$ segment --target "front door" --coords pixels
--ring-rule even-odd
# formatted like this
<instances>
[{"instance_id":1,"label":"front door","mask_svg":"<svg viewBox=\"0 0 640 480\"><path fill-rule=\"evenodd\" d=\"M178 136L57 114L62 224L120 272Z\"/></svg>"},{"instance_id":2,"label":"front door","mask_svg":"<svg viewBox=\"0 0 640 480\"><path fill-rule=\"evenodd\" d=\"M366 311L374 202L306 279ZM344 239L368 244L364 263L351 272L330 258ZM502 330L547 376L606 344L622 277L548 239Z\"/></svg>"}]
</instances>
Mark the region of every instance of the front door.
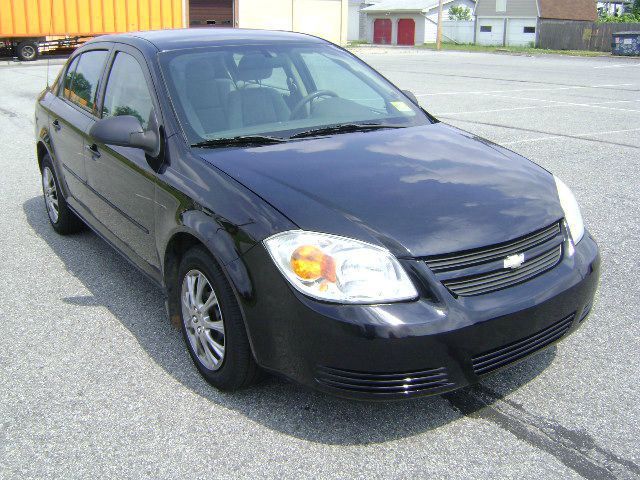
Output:
<instances>
[{"instance_id":1,"label":"front door","mask_svg":"<svg viewBox=\"0 0 640 480\"><path fill-rule=\"evenodd\" d=\"M374 22L374 43L386 45L391 44L392 32L392 23L390 19L376 19Z\"/></svg>"},{"instance_id":2,"label":"front door","mask_svg":"<svg viewBox=\"0 0 640 480\"><path fill-rule=\"evenodd\" d=\"M398 22L398 36L397 41L398 45L409 45L413 46L415 43L415 21L412 19L400 19Z\"/></svg>"},{"instance_id":3,"label":"front door","mask_svg":"<svg viewBox=\"0 0 640 480\"><path fill-rule=\"evenodd\" d=\"M154 223L156 174L143 150L137 148L123 147L102 144L94 140L86 129L86 163L91 213L123 243L126 253L133 253L153 267L160 268L155 242L155 227ZM102 104L102 117L129 115L136 117L145 130L155 123L156 108L151 94L149 74L142 55L131 47L117 46L114 52L110 70L107 75Z\"/></svg>"}]
</instances>

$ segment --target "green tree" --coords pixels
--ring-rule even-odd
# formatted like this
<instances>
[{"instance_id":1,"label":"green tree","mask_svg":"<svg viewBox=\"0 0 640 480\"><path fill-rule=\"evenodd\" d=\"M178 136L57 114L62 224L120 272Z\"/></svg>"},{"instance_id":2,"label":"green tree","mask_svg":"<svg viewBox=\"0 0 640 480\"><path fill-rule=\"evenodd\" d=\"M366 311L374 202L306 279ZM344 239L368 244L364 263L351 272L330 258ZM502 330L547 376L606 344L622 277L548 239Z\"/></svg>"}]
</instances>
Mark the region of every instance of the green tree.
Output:
<instances>
[{"instance_id":1,"label":"green tree","mask_svg":"<svg viewBox=\"0 0 640 480\"><path fill-rule=\"evenodd\" d=\"M121 116L128 115L133 116L138 119L142 126L146 126L146 121L142 117L138 111L129 106L118 106L114 109L113 116Z\"/></svg>"},{"instance_id":2,"label":"green tree","mask_svg":"<svg viewBox=\"0 0 640 480\"><path fill-rule=\"evenodd\" d=\"M633 0L630 6L631 7L627 7L626 12L619 15L618 14L610 15L606 10L602 10L600 17L598 21L608 23L608 22L615 23L640 23L640 0Z\"/></svg>"},{"instance_id":3,"label":"green tree","mask_svg":"<svg viewBox=\"0 0 640 480\"><path fill-rule=\"evenodd\" d=\"M466 21L471 20L471 9L465 6L460 5L458 6L452 6L449 10L449 20L455 20Z\"/></svg>"}]
</instances>

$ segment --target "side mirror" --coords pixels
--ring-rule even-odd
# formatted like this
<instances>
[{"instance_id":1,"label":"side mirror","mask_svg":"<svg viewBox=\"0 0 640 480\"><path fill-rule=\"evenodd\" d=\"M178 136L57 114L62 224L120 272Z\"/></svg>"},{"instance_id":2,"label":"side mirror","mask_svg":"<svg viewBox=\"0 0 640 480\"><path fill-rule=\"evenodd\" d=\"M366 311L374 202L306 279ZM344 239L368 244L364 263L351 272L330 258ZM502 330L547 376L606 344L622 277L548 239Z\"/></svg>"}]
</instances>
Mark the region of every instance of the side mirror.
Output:
<instances>
[{"instance_id":1,"label":"side mirror","mask_svg":"<svg viewBox=\"0 0 640 480\"><path fill-rule=\"evenodd\" d=\"M419 102L417 98L414 93L408 90L402 90L402 93L412 101L415 105L419 105Z\"/></svg>"},{"instance_id":2,"label":"side mirror","mask_svg":"<svg viewBox=\"0 0 640 480\"><path fill-rule=\"evenodd\" d=\"M140 122L136 117L129 115L124 115L105 118L97 121L90 129L89 134L96 141L104 144L135 148L139 148L150 154L157 153L159 145L159 141L158 136L153 129L146 132L144 131Z\"/></svg>"}]
</instances>

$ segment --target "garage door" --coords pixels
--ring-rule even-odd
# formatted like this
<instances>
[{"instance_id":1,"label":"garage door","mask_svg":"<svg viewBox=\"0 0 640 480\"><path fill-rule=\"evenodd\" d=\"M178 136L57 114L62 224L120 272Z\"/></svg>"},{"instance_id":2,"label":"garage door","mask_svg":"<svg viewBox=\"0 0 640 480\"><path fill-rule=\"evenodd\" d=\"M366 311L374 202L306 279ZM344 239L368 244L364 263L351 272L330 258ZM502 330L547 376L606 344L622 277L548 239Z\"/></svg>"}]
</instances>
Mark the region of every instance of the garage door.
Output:
<instances>
[{"instance_id":1,"label":"garage door","mask_svg":"<svg viewBox=\"0 0 640 480\"><path fill-rule=\"evenodd\" d=\"M415 43L415 21L412 19L400 19L398 22L398 37L397 41L398 45L409 45L413 46Z\"/></svg>"},{"instance_id":2,"label":"garage door","mask_svg":"<svg viewBox=\"0 0 640 480\"><path fill-rule=\"evenodd\" d=\"M189 0L189 22L191 27L230 27L233 23L233 0Z\"/></svg>"},{"instance_id":3,"label":"garage door","mask_svg":"<svg viewBox=\"0 0 640 480\"><path fill-rule=\"evenodd\" d=\"M503 45L504 39L504 19L484 18L478 18L477 25L477 43L484 45Z\"/></svg>"},{"instance_id":4,"label":"garage door","mask_svg":"<svg viewBox=\"0 0 640 480\"><path fill-rule=\"evenodd\" d=\"M536 30L537 22L535 18L533 19L509 19L507 26L507 44L514 46L528 46L531 44L535 45L536 37Z\"/></svg>"},{"instance_id":5,"label":"garage door","mask_svg":"<svg viewBox=\"0 0 640 480\"><path fill-rule=\"evenodd\" d=\"M376 19L374 22L374 44L382 44L386 45L391 44L392 30L392 24L390 19Z\"/></svg>"}]
</instances>

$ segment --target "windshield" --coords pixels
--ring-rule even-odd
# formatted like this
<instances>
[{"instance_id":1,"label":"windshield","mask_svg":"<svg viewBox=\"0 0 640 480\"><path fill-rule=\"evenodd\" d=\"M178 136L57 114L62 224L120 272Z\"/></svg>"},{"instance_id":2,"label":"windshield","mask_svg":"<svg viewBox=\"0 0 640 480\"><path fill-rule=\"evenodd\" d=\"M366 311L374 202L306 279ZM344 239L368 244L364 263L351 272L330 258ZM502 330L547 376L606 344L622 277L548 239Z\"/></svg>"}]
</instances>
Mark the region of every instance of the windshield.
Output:
<instances>
[{"instance_id":1,"label":"windshield","mask_svg":"<svg viewBox=\"0 0 640 480\"><path fill-rule=\"evenodd\" d=\"M268 137L272 140L287 139L294 135L314 132L339 133L337 129L327 129L339 125L349 125L344 131L352 131L360 125L371 127L397 127L421 125L430 123L429 117L386 80L358 59L336 47L324 44L288 44L282 45L223 46L206 49L181 50L159 54L161 66L174 107L190 144L204 144L222 139L237 139L241 137Z\"/></svg>"}]
</instances>

